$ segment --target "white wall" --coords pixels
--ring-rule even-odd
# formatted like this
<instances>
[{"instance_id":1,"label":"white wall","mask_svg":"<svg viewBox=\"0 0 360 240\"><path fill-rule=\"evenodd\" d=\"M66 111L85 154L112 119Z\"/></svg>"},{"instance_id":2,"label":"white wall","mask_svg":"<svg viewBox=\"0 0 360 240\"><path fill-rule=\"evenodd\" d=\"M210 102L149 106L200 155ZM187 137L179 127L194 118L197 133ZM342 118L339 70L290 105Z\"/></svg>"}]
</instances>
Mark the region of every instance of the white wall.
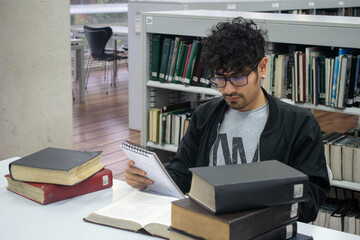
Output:
<instances>
[{"instance_id":1,"label":"white wall","mask_svg":"<svg viewBox=\"0 0 360 240\"><path fill-rule=\"evenodd\" d=\"M23 156L49 146L67 148L72 148L72 115L71 70L69 1L24 0L0 0L0 160L14 156Z\"/></svg>"}]
</instances>

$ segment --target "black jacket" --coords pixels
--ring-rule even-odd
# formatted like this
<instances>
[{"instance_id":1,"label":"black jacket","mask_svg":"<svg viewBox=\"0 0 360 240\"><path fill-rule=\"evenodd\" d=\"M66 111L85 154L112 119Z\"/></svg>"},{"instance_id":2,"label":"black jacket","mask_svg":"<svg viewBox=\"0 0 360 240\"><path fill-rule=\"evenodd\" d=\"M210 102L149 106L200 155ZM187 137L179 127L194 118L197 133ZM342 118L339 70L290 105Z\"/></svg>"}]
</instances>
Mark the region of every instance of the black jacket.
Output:
<instances>
[{"instance_id":1,"label":"black jacket","mask_svg":"<svg viewBox=\"0 0 360 240\"><path fill-rule=\"evenodd\" d=\"M310 184L308 197L306 201L300 204L300 212L299 221L308 222L315 220L320 206L324 202L328 195L330 187L329 182L325 158L321 131L317 121L310 111L284 102L268 94L263 90L268 100L269 106L269 116L265 128L260 137L259 148L259 157L260 161L276 159L297 169L309 176ZM184 193L187 193L190 189L192 173L187 169L192 167L209 166L209 154L217 136L217 132L228 106L223 98L216 98L198 107L193 113L188 130L180 144L177 152L175 156L166 167L170 175Z\"/></svg>"}]
</instances>

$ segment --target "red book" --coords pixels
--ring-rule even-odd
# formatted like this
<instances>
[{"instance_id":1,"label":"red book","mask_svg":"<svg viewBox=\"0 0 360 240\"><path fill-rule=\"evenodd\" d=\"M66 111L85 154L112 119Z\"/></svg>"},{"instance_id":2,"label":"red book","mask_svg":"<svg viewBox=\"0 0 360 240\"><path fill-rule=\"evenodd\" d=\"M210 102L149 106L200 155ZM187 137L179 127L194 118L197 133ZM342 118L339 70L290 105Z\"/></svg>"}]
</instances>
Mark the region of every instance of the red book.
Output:
<instances>
[{"instance_id":1,"label":"red book","mask_svg":"<svg viewBox=\"0 0 360 240\"><path fill-rule=\"evenodd\" d=\"M85 180L75 185L69 186L53 184L43 183L35 183L18 181L11 179L10 174L5 175L6 180L7 178L8 184L7 189L15 193L34 201L44 205L55 202L71 198L100 190L111 187L113 183L113 178L111 170L104 168L98 172Z\"/></svg>"},{"instance_id":2,"label":"red book","mask_svg":"<svg viewBox=\"0 0 360 240\"><path fill-rule=\"evenodd\" d=\"M183 76L182 75L183 81L185 79L186 71L189 60L190 55L192 46L192 44L189 44L189 48L187 54L185 65L184 69Z\"/></svg>"}]
</instances>

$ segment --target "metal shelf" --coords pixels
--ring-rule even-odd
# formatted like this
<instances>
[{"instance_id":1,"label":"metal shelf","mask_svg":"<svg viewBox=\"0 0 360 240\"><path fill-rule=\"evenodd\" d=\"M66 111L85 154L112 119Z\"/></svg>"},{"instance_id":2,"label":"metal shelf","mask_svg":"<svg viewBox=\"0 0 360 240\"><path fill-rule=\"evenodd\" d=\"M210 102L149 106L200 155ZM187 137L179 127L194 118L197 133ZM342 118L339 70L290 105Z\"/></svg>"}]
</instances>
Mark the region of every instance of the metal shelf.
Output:
<instances>
[{"instance_id":1,"label":"metal shelf","mask_svg":"<svg viewBox=\"0 0 360 240\"><path fill-rule=\"evenodd\" d=\"M176 152L178 147L174 145L170 144L158 144L151 142L148 141L146 145L148 147L162 150L172 152Z\"/></svg>"},{"instance_id":2,"label":"metal shelf","mask_svg":"<svg viewBox=\"0 0 360 240\"><path fill-rule=\"evenodd\" d=\"M319 110L323 111L340 113L354 115L360 116L360 108L354 107L353 107L342 109L337 108L324 105L316 105L309 103L300 103L296 102L296 103L289 99L280 99L283 101L287 103L296 105L301 107L310 109L315 110Z\"/></svg>"},{"instance_id":3,"label":"metal shelf","mask_svg":"<svg viewBox=\"0 0 360 240\"><path fill-rule=\"evenodd\" d=\"M351 190L360 191L360 183L355 182L343 181L336 180L332 180L331 182L331 186L334 186L344 188Z\"/></svg>"},{"instance_id":4,"label":"metal shelf","mask_svg":"<svg viewBox=\"0 0 360 240\"><path fill-rule=\"evenodd\" d=\"M170 83L162 83L157 81L153 81L149 80L148 82L147 80L147 86L150 87L160 88L164 89L175 90L179 91L196 93L203 94L218 96L221 96L220 92L218 90L214 89L201 87L195 86L191 86L178 84Z\"/></svg>"}]
</instances>

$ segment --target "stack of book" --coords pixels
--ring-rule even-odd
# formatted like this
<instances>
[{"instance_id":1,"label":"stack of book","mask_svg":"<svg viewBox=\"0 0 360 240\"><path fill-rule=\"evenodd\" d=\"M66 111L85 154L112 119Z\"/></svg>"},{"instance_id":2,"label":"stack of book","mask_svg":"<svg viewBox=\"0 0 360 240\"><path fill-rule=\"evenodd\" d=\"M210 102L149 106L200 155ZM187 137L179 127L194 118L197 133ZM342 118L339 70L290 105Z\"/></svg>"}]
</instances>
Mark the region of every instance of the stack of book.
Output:
<instances>
[{"instance_id":1,"label":"stack of book","mask_svg":"<svg viewBox=\"0 0 360 240\"><path fill-rule=\"evenodd\" d=\"M358 159L360 159L360 138L346 134L333 132L323 134L324 149L326 161L328 166L332 170L333 179L337 180L341 180L353 182L360 182L360 165Z\"/></svg>"},{"instance_id":2,"label":"stack of book","mask_svg":"<svg viewBox=\"0 0 360 240\"><path fill-rule=\"evenodd\" d=\"M275 160L237 165L191 168L193 175L189 198L173 201L171 209L171 224L170 239L268 239L299 239L304 236L297 235L298 203L305 200L308 189L308 176L289 166ZM313 238L305 236L307 240Z\"/></svg>"},{"instance_id":3,"label":"stack of book","mask_svg":"<svg viewBox=\"0 0 360 240\"><path fill-rule=\"evenodd\" d=\"M12 192L44 205L107 188L112 187L112 174L111 170L104 168L100 161L101 152L89 152L55 148L46 148L22 158L14 161L9 164L9 170L10 174L4 175L8 183L7 189Z\"/></svg>"}]
</instances>

